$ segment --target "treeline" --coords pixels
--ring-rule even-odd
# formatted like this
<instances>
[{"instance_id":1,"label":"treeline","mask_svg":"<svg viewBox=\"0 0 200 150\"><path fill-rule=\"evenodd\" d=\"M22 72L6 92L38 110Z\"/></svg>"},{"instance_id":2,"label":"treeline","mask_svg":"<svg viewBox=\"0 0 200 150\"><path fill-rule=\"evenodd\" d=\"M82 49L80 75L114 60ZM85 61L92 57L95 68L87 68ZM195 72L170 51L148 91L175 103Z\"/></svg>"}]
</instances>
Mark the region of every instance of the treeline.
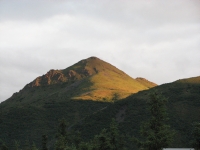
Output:
<instances>
[{"instance_id":1,"label":"treeline","mask_svg":"<svg viewBox=\"0 0 200 150\"><path fill-rule=\"evenodd\" d=\"M124 142L125 140L123 135L119 132L118 125L114 119L113 119L108 129L103 129L100 134L96 135L93 139L87 142L85 142L81 140L81 136L79 132L66 132L66 128L65 123L64 121L61 122L59 128L57 138L55 145L55 150L112 150L122 150L125 148L125 144Z\"/></svg>"},{"instance_id":2,"label":"treeline","mask_svg":"<svg viewBox=\"0 0 200 150\"><path fill-rule=\"evenodd\" d=\"M53 145L55 150L125 150L125 136L122 135L119 130L117 122L113 119L108 129L104 129L97 135L91 140L87 142L85 142L82 140L80 132L70 131L67 130L66 120L62 119L59 124L58 131L58 132L55 137L56 139ZM48 146L53 144L49 143L47 135L42 135L41 146L39 149L34 143L31 145L27 145L23 150L45 150L49 150ZM9 150L5 143L1 142L1 145L0 150ZM16 142L15 143L15 150L22 150L21 148L20 147L20 143Z\"/></svg>"},{"instance_id":3,"label":"treeline","mask_svg":"<svg viewBox=\"0 0 200 150\"><path fill-rule=\"evenodd\" d=\"M168 119L166 111L166 107L167 99L161 94L155 91L150 94L148 102L148 109L151 115L150 119L142 124L140 134L141 132L141 137L128 136L121 133L118 127L118 123L113 118L110 124L109 128L102 130L99 134L94 136L90 141L84 141L84 138L82 138L81 133L76 131L67 130L66 120L62 119L59 124L57 133L54 141L48 141L47 135L42 135L41 145L39 149L34 143L31 145L27 145L23 150L50 150L49 147L54 147L51 149L58 150L123 150L130 149L129 143L133 143L139 148L145 150L161 150L169 146L173 139L174 132L170 128L170 126L166 123ZM197 150L200 150L200 123L194 123L194 130L193 135L194 139L192 142L193 147ZM0 150L9 150L5 143L1 142L0 145ZM19 142L15 142L15 150L21 150Z\"/></svg>"}]
</instances>

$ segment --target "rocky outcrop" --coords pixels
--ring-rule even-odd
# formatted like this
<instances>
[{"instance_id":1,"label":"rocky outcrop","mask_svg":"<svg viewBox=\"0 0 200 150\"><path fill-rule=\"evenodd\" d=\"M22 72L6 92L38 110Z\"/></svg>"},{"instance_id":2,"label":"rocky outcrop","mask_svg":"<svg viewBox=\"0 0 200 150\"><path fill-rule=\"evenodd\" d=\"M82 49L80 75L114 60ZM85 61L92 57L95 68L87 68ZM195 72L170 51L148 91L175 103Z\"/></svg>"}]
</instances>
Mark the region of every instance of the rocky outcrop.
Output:
<instances>
[{"instance_id":1,"label":"rocky outcrop","mask_svg":"<svg viewBox=\"0 0 200 150\"><path fill-rule=\"evenodd\" d=\"M41 86L53 84L65 82L67 82L68 79L67 78L62 72L61 70L50 70L50 71L45 74L45 75L38 77L32 82L27 85L29 87Z\"/></svg>"}]
</instances>

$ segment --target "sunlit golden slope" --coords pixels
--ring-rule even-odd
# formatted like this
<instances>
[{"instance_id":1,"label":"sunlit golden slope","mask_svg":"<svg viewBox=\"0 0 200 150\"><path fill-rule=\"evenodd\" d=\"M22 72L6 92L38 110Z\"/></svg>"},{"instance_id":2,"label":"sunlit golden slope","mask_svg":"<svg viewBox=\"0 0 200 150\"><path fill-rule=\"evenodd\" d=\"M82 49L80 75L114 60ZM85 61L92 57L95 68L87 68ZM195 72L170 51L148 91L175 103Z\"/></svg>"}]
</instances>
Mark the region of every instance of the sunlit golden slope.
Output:
<instances>
[{"instance_id":1,"label":"sunlit golden slope","mask_svg":"<svg viewBox=\"0 0 200 150\"><path fill-rule=\"evenodd\" d=\"M141 78L134 79L129 76L122 71L118 69L110 64L98 58L94 57L90 57L90 58L82 60L75 64L63 70L51 70L46 74L37 78L32 82L28 84L25 88L56 85L62 85L61 87L57 86L53 93L59 93L59 95L66 95L73 99L96 100L111 101L127 97L131 94L139 91L148 89L152 87L156 86L156 84L148 81L148 80Z\"/></svg>"}]
</instances>

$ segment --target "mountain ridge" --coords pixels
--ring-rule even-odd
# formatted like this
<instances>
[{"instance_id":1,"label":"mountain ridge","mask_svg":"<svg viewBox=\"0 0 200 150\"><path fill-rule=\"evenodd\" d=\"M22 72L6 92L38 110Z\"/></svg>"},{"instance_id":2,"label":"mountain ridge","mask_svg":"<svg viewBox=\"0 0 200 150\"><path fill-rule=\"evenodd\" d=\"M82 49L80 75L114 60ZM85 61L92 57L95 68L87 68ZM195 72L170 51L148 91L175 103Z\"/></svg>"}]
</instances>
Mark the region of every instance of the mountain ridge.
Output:
<instances>
[{"instance_id":1,"label":"mountain ridge","mask_svg":"<svg viewBox=\"0 0 200 150\"><path fill-rule=\"evenodd\" d=\"M67 95L73 95L70 97L74 99L93 100L107 100L112 101L113 98L116 98L116 93L118 93L117 98L118 99L124 98L130 95L139 91L144 90L157 86L156 84L147 80L143 78L138 78L134 79L122 71L118 69L114 66L98 58L93 56L86 59L84 59L65 69L60 70L56 70L52 69L45 74L36 78L36 79L26 85L22 90L35 87L39 87L55 85L63 85L63 90L57 92L63 92L65 91ZM73 94L69 93L73 91Z\"/></svg>"}]
</instances>

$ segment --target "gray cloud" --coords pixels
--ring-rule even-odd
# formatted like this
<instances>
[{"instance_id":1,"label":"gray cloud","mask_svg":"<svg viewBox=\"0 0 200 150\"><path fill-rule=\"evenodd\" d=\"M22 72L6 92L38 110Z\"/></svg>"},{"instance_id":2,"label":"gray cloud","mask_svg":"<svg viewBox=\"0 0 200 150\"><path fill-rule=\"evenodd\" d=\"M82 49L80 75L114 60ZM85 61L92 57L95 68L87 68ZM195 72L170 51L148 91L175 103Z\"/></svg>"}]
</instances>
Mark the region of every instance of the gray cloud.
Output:
<instances>
[{"instance_id":1,"label":"gray cloud","mask_svg":"<svg viewBox=\"0 0 200 150\"><path fill-rule=\"evenodd\" d=\"M144 77L159 84L170 82L179 79L199 75L200 57L200 2L197 0L190 0L164 1L154 0L150 1L144 0L137 1L125 0L115 0L117 1L105 0L98 1L96 0L61 0L57 1L49 0L42 1L38 0L33 1L29 0L9 0L0 0L0 69L3 71L0 75L0 101L2 101L21 89L38 76L44 74L51 69L63 69L73 64L82 59L92 56L96 56L114 65L134 78L138 76Z\"/></svg>"}]
</instances>

